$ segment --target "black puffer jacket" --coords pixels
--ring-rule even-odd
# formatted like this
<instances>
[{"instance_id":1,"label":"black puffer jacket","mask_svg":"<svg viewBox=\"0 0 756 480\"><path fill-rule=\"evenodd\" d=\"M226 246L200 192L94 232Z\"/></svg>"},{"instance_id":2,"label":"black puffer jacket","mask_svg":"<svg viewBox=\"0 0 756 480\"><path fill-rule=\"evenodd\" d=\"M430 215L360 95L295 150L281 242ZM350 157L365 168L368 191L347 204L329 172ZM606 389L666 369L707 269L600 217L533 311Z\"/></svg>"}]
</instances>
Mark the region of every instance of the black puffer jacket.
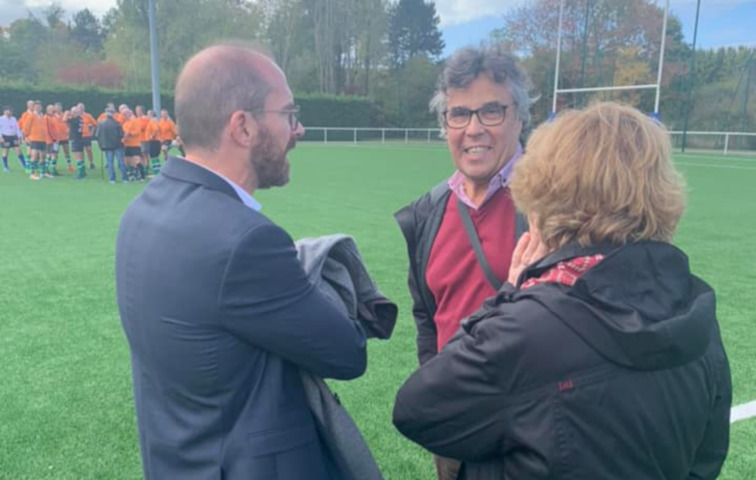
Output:
<instances>
[{"instance_id":1,"label":"black puffer jacket","mask_svg":"<svg viewBox=\"0 0 756 480\"><path fill-rule=\"evenodd\" d=\"M521 291L508 284L465 322L462 329L441 353L420 367L399 390L394 411L394 424L406 436L435 453L464 460L462 479L713 479L718 475L728 450L731 397L730 373L715 314L715 294L709 286L689 272L687 257L671 244L643 242L615 248L567 246L525 271L520 280L539 276L558 262L578 256L604 253L606 258L583 275L573 287L557 284L540 284Z\"/></svg>"}]
</instances>

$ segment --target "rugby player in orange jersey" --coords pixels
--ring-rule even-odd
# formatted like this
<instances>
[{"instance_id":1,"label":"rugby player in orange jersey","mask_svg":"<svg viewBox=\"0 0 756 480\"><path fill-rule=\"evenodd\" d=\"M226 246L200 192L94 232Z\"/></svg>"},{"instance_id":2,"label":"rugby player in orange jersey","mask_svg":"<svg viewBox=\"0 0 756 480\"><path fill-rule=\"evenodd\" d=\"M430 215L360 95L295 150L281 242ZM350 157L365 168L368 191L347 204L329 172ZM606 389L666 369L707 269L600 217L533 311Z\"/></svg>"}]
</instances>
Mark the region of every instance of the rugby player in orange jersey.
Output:
<instances>
[{"instance_id":1,"label":"rugby player in orange jersey","mask_svg":"<svg viewBox=\"0 0 756 480\"><path fill-rule=\"evenodd\" d=\"M46 156L43 167L43 177L50 178L59 175L55 166L57 161L59 134L58 127L56 123L55 112L55 108L53 104L48 104L45 109L45 113L44 118L47 131L46 150Z\"/></svg>"},{"instance_id":2,"label":"rugby player in orange jersey","mask_svg":"<svg viewBox=\"0 0 756 480\"><path fill-rule=\"evenodd\" d=\"M34 101L29 99L26 103L28 109L22 113L18 120L19 127L22 131L21 146L25 143L27 144L29 159L31 159L31 148L29 144L29 140L23 134L25 122L26 122L30 115L34 114ZM26 165L25 170L27 174L31 174L31 161L25 163Z\"/></svg>"},{"instance_id":3,"label":"rugby player in orange jersey","mask_svg":"<svg viewBox=\"0 0 756 480\"><path fill-rule=\"evenodd\" d=\"M96 121L92 115L86 112L85 104L81 102L77 106L81 115L83 128L82 132L83 136L83 145L89 165L90 170L95 168L93 160L93 154L91 145L93 136L97 125Z\"/></svg>"},{"instance_id":4,"label":"rugby player in orange jersey","mask_svg":"<svg viewBox=\"0 0 756 480\"><path fill-rule=\"evenodd\" d=\"M54 106L55 108L54 116L56 129L58 133L58 146L63 150L67 165L68 172L74 172L73 168L71 164L71 159L69 145L69 125L67 122L69 115L70 115L68 111L64 111L60 102L56 102ZM57 154L54 160L55 169L57 172Z\"/></svg>"},{"instance_id":5,"label":"rugby player in orange jersey","mask_svg":"<svg viewBox=\"0 0 756 480\"><path fill-rule=\"evenodd\" d=\"M22 129L23 134L29 143L30 149L30 179L35 180L40 180L42 172L42 166L45 154L48 135L45 119L42 113L42 105L40 101L33 102L33 112L26 116L24 126Z\"/></svg>"},{"instance_id":6,"label":"rugby player in orange jersey","mask_svg":"<svg viewBox=\"0 0 756 480\"><path fill-rule=\"evenodd\" d=\"M124 134L123 141L125 152L125 159L128 181L135 181L141 179L138 173L138 167L141 157L141 128L139 123L135 117L132 111L127 108L121 112L125 120L123 127Z\"/></svg>"},{"instance_id":7,"label":"rugby player in orange jersey","mask_svg":"<svg viewBox=\"0 0 756 480\"><path fill-rule=\"evenodd\" d=\"M165 162L167 160L168 154L172 144L176 137L177 137L178 131L177 127L174 121L170 118L166 109L162 109L158 123L159 133L159 139L161 143L161 148Z\"/></svg>"},{"instance_id":8,"label":"rugby player in orange jersey","mask_svg":"<svg viewBox=\"0 0 756 480\"><path fill-rule=\"evenodd\" d=\"M149 110L147 114L148 121L145 132L145 138L147 139L148 149L148 155L152 172L148 177L155 177L160 171L161 166L160 162L161 144L159 137L159 128L157 119L154 110Z\"/></svg>"},{"instance_id":9,"label":"rugby player in orange jersey","mask_svg":"<svg viewBox=\"0 0 756 480\"><path fill-rule=\"evenodd\" d=\"M18 121L20 127L23 132L24 125L26 121L30 116L34 114L34 101L29 99L26 103L27 107L27 110L23 112Z\"/></svg>"},{"instance_id":10,"label":"rugby player in orange jersey","mask_svg":"<svg viewBox=\"0 0 756 480\"><path fill-rule=\"evenodd\" d=\"M114 114L114 118L122 125L125 123L126 119L124 115L125 110L129 109L129 108L126 104L122 104L118 106L118 111Z\"/></svg>"},{"instance_id":11,"label":"rugby player in orange jersey","mask_svg":"<svg viewBox=\"0 0 756 480\"><path fill-rule=\"evenodd\" d=\"M146 136L146 129L150 119L145 115L144 107L138 104L135 108L135 118L139 125L141 137L140 146L140 161L137 167L141 179L146 179L146 173L149 163L148 151L149 147L148 140Z\"/></svg>"}]
</instances>

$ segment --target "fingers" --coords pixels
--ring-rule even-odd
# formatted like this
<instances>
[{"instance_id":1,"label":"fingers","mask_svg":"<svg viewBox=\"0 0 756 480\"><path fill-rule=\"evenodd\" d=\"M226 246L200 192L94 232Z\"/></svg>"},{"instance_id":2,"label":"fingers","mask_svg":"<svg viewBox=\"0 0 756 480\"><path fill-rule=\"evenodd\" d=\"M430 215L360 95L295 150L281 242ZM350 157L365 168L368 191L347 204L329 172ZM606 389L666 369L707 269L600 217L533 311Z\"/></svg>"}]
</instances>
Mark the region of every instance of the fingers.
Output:
<instances>
[{"instance_id":1,"label":"fingers","mask_svg":"<svg viewBox=\"0 0 756 480\"><path fill-rule=\"evenodd\" d=\"M530 242L530 235L527 231L519 239L513 252L508 277L508 282L513 285L515 285L524 266L523 263L523 255Z\"/></svg>"},{"instance_id":2,"label":"fingers","mask_svg":"<svg viewBox=\"0 0 756 480\"><path fill-rule=\"evenodd\" d=\"M522 264L523 259L523 255L530 242L530 232L525 232L520 238L517 243L514 249L510 265L513 266L518 266Z\"/></svg>"},{"instance_id":3,"label":"fingers","mask_svg":"<svg viewBox=\"0 0 756 480\"><path fill-rule=\"evenodd\" d=\"M534 256L540 244L541 244L540 237L537 232L530 232L530 236L528 244L524 252L522 257L522 261L525 265L529 265L535 260Z\"/></svg>"}]
</instances>

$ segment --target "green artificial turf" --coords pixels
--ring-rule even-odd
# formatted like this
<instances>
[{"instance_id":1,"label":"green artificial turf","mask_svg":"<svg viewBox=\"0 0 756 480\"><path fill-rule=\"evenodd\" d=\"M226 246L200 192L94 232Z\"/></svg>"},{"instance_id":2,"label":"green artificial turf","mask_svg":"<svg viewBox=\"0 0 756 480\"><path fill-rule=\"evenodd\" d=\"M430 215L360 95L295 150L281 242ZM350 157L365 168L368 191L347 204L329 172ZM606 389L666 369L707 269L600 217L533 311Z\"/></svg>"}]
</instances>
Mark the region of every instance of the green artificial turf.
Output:
<instances>
[{"instance_id":1,"label":"green artificial turf","mask_svg":"<svg viewBox=\"0 0 756 480\"><path fill-rule=\"evenodd\" d=\"M114 243L120 215L144 184L110 184L100 178L99 169L82 182L65 177L32 183L16 166L13 173L0 175L0 388L0 479L136 479L142 477L131 389L129 354L116 309L114 285ZM407 253L391 214L453 171L444 145L377 146L329 146L304 144L292 153L292 182L285 188L255 193L264 212L296 238L341 232L353 235L380 289L400 305L400 318L391 341L370 341L368 373L356 381L332 384L362 430L387 479L434 479L430 455L400 436L390 423L395 391L416 366L414 331L406 283ZM716 288L718 299L718 313L733 372L735 403L756 400L756 387L748 380L756 377L756 334L748 308L756 302L752 250L756 236L756 160L680 156L677 161L689 184L689 207L675 242L689 254L693 270ZM731 453L722 479L747 479L756 469L756 458L751 447L756 439L756 419L733 426Z\"/></svg>"}]
</instances>

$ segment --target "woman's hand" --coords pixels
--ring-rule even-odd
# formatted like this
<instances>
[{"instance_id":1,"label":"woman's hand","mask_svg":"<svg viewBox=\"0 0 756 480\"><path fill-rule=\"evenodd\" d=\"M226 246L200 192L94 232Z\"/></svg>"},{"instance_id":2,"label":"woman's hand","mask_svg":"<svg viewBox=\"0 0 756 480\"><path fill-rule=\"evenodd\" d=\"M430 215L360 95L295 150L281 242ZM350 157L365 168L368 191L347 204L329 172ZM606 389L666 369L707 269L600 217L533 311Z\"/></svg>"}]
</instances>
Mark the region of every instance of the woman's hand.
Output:
<instances>
[{"instance_id":1,"label":"woman's hand","mask_svg":"<svg viewBox=\"0 0 756 480\"><path fill-rule=\"evenodd\" d=\"M508 282L513 285L516 285L522 271L528 266L545 256L548 252L547 248L543 243L537 230L531 230L531 232L527 232L522 235L518 241L512 256L508 278Z\"/></svg>"}]
</instances>

